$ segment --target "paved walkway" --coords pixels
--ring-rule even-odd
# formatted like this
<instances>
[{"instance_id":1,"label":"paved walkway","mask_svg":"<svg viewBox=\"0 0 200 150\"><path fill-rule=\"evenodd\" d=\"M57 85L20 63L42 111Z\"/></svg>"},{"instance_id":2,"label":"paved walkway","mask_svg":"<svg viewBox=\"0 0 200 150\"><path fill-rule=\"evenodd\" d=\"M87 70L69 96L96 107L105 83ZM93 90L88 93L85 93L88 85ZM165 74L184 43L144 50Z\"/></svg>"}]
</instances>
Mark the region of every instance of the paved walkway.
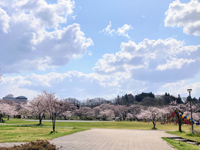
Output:
<instances>
[{"instance_id":1,"label":"paved walkway","mask_svg":"<svg viewBox=\"0 0 200 150\"><path fill-rule=\"evenodd\" d=\"M175 137L174 135L168 134L163 131L141 130L131 130L109 129L91 129L93 130L89 130L72 134L72 135L65 136L53 139L51 142L52 143L59 147L63 145L62 150L175 150L160 137ZM10 146L14 144L8 143L0 143L0 146Z\"/></svg>"}]
</instances>

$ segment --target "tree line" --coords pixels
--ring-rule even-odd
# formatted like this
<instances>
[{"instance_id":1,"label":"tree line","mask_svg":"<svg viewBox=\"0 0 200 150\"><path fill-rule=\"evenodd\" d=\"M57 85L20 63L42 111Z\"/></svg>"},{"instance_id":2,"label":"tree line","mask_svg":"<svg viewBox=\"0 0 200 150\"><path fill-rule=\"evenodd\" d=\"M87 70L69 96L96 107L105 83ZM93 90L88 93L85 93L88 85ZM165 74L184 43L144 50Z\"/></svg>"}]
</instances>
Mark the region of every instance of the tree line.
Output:
<instances>
[{"instance_id":1,"label":"tree line","mask_svg":"<svg viewBox=\"0 0 200 150\"><path fill-rule=\"evenodd\" d=\"M130 94L126 94L122 96L119 96L119 94L116 98L109 100L107 100L103 98L99 98L89 99L81 101L74 98L69 98L65 99L65 100L70 102L79 107L81 107L81 106L93 108L102 104L122 105L130 106L133 105L152 106L164 106L170 104L170 103L175 101L178 104L188 103L187 102L188 97L184 102L179 94L177 97L176 97L168 93L162 94L164 95L155 96L152 92L146 93L142 92L141 94L134 95ZM193 103L200 103L200 98L198 99L194 97L195 98L192 98Z\"/></svg>"},{"instance_id":2,"label":"tree line","mask_svg":"<svg viewBox=\"0 0 200 150\"><path fill-rule=\"evenodd\" d=\"M23 118L32 118L34 115L38 120L41 125L43 120L48 118L52 120L53 131L55 131L55 127L56 119L72 119L73 117L77 117L74 119L97 120L131 120L129 121L135 120L152 121L154 129L156 124L156 120L164 123L170 122L173 120L169 115L177 109L183 112L186 116L190 114L189 105L188 101L192 101L193 116L196 121L199 121L200 115L200 104L195 102L197 101L188 97L185 104L184 102L178 103L180 96L176 98L168 94L164 96L169 104L153 106L148 104L149 105L141 105L145 99L152 99L150 100L157 98L151 93L144 93L135 96L136 103L132 103L131 105L120 105L119 102L122 102L123 98L122 97L116 101L107 101L103 99L95 99L97 103L92 103L91 101L85 102L80 102L75 99L58 99L55 95L55 93L50 93L43 91L42 93L37 95L31 100L29 100L27 104L23 103L19 104L13 101L3 100L0 101L0 121L3 121L2 117L6 115L9 120L9 116L15 116L19 115ZM179 121L180 126L182 122Z\"/></svg>"}]
</instances>

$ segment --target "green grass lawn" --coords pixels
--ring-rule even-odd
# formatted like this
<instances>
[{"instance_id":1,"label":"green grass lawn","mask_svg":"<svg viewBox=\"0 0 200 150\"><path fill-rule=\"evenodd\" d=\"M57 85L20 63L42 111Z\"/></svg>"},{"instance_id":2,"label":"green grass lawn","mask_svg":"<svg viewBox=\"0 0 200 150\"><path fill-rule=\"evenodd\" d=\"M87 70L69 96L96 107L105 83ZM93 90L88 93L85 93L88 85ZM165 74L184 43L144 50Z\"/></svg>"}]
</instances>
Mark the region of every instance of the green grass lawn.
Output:
<instances>
[{"instance_id":1,"label":"green grass lawn","mask_svg":"<svg viewBox=\"0 0 200 150\"><path fill-rule=\"evenodd\" d=\"M183 131L182 133L178 131L165 131L168 133L182 137L186 139L190 139L191 140L200 142L200 135L194 135L190 133L192 132L187 132Z\"/></svg>"},{"instance_id":2,"label":"green grass lawn","mask_svg":"<svg viewBox=\"0 0 200 150\"><path fill-rule=\"evenodd\" d=\"M146 123L142 122L128 121L114 121L112 122L56 122L56 127L76 127L81 128L99 128L116 129L152 129L153 125L152 122ZM5 123L10 124L27 125L38 125L38 121L34 122L32 121L28 121L19 119L15 119L11 118L9 121L5 120ZM157 124L156 127L159 130L178 130L178 125L165 125ZM191 126L187 125L182 125L182 130L190 130ZM52 126L52 123L50 122L42 122L42 125L45 126ZM198 130L200 130L200 126L193 126Z\"/></svg>"},{"instance_id":3,"label":"green grass lawn","mask_svg":"<svg viewBox=\"0 0 200 150\"><path fill-rule=\"evenodd\" d=\"M21 119L10 118L8 121L7 118L3 118L5 122L3 123L7 124L11 124L24 125L38 125L39 123L39 121L34 122L30 121L28 121Z\"/></svg>"},{"instance_id":4,"label":"green grass lawn","mask_svg":"<svg viewBox=\"0 0 200 150\"><path fill-rule=\"evenodd\" d=\"M179 150L200 150L200 147L196 145L189 144L184 142L180 142L172 139L162 138L166 141L173 146ZM165 131L168 133L182 137L186 139L190 139L191 140L200 142L200 135L194 135L190 133L192 132L187 132L183 131L182 133L178 131Z\"/></svg>"},{"instance_id":5,"label":"green grass lawn","mask_svg":"<svg viewBox=\"0 0 200 150\"><path fill-rule=\"evenodd\" d=\"M166 137L162 138L174 147L178 149L179 150L200 150L200 147L199 146L186 143L177 141L172 139L167 139Z\"/></svg>"},{"instance_id":6,"label":"green grass lawn","mask_svg":"<svg viewBox=\"0 0 200 150\"><path fill-rule=\"evenodd\" d=\"M57 131L52 133L52 128L48 127L23 127L9 126L5 126L1 125L0 128L0 143L11 142L24 142L40 140L47 140L62 136L71 134L77 132L86 130L87 129L73 128L58 128L55 130Z\"/></svg>"},{"instance_id":7,"label":"green grass lawn","mask_svg":"<svg viewBox=\"0 0 200 150\"><path fill-rule=\"evenodd\" d=\"M9 120L4 119L6 124L28 125L26 126L28 127L9 126L5 125L0 125L0 142L17 142L30 141L40 139L46 140L54 138L61 136L70 134L88 129L95 128L117 129L147 129L151 130L153 126L151 122L147 123L143 122L128 121L124 121L102 122L56 122L56 129L57 133L54 133L50 134L52 130L52 123L50 122L42 122L42 126L36 126L38 125L38 121L28 121L20 119L14 119L12 118ZM179 136L200 142L200 137L195 137L190 134L191 133L185 132L181 133L176 131L170 131L167 133L175 134ZM178 130L178 125L165 125L157 124L156 127L159 130ZM190 130L191 126L187 125L183 125L181 130ZM200 126L194 126L195 130L200 130ZM34 125L37 127L32 127L29 125ZM65 127L74 127L72 128L63 128ZM43 127L45 126L50 126L48 127Z\"/></svg>"}]
</instances>

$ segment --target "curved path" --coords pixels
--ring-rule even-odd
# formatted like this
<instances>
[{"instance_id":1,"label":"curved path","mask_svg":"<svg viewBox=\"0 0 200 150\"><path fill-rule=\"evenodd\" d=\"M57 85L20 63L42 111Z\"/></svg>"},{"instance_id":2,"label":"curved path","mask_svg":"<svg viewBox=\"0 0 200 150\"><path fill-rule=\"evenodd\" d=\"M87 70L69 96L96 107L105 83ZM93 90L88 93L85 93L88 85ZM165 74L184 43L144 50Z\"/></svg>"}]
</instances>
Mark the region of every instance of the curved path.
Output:
<instances>
[{"instance_id":1,"label":"curved path","mask_svg":"<svg viewBox=\"0 0 200 150\"><path fill-rule=\"evenodd\" d=\"M164 131L141 130L136 130L114 129L91 129L93 130L89 130L75 133L74 134L56 138L50 141L50 142L54 144L58 147L62 146L61 150L175 150L160 137L176 137L173 135L169 134ZM11 146L14 144L12 143L0 143L0 146Z\"/></svg>"}]
</instances>

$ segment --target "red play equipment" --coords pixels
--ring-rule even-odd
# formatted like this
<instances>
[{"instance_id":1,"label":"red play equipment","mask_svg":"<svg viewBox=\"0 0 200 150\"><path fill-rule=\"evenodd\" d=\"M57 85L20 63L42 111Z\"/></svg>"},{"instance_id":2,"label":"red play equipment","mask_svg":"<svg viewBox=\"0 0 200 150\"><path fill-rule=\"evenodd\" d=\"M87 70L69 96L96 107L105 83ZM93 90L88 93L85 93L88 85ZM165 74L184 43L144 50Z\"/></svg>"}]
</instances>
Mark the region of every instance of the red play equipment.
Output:
<instances>
[{"instance_id":1,"label":"red play equipment","mask_svg":"<svg viewBox=\"0 0 200 150\"><path fill-rule=\"evenodd\" d=\"M184 117L183 120L186 124L191 125L191 123L189 123ZM173 112L170 116L170 118L174 117L176 114L176 112ZM177 122L178 124L178 121Z\"/></svg>"}]
</instances>

